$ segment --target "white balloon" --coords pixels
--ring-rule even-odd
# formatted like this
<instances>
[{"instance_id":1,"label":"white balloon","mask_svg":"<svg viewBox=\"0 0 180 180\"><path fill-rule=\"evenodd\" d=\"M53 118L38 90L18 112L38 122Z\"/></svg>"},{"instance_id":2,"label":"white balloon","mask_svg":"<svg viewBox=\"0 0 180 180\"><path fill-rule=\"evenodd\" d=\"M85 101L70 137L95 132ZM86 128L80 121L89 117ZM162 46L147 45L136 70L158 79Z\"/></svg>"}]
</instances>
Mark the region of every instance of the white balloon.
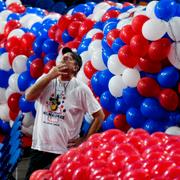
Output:
<instances>
[{"instance_id":1,"label":"white balloon","mask_svg":"<svg viewBox=\"0 0 180 180\"><path fill-rule=\"evenodd\" d=\"M142 29L142 33L145 38L151 41L154 41L159 39L163 37L167 31L167 23L165 21L158 19L150 19L144 23Z\"/></svg>"},{"instance_id":2,"label":"white balloon","mask_svg":"<svg viewBox=\"0 0 180 180\"><path fill-rule=\"evenodd\" d=\"M117 18L118 19L122 20L123 19L128 18L130 15L130 13L126 12L119 14Z\"/></svg>"},{"instance_id":3,"label":"white balloon","mask_svg":"<svg viewBox=\"0 0 180 180\"><path fill-rule=\"evenodd\" d=\"M3 10L5 11L1 11L0 14L0 18L2 21L6 21L8 16L12 13L14 13L12 11L8 10Z\"/></svg>"},{"instance_id":4,"label":"white balloon","mask_svg":"<svg viewBox=\"0 0 180 180\"><path fill-rule=\"evenodd\" d=\"M123 81L121 76L117 75L115 76L113 76L110 80L108 85L110 93L115 97L121 97L122 95L123 89L127 87L126 86Z\"/></svg>"},{"instance_id":5,"label":"white balloon","mask_svg":"<svg viewBox=\"0 0 180 180\"><path fill-rule=\"evenodd\" d=\"M34 124L34 117L31 112L27 112L29 113L24 113L23 124L24 127L28 127Z\"/></svg>"},{"instance_id":6,"label":"white balloon","mask_svg":"<svg viewBox=\"0 0 180 180\"><path fill-rule=\"evenodd\" d=\"M11 68L11 64L10 66L9 60L8 53L6 52L0 55L0 69L7 71L9 71Z\"/></svg>"},{"instance_id":7,"label":"white balloon","mask_svg":"<svg viewBox=\"0 0 180 180\"><path fill-rule=\"evenodd\" d=\"M180 17L172 17L168 22L167 32L168 34L171 38L172 39L175 41L180 41L180 31L179 33L180 25Z\"/></svg>"},{"instance_id":8,"label":"white balloon","mask_svg":"<svg viewBox=\"0 0 180 180\"><path fill-rule=\"evenodd\" d=\"M178 69L180 69L180 42L176 42L178 43L173 43L171 46L171 47L170 51L168 55L169 60L173 66L174 66Z\"/></svg>"},{"instance_id":9,"label":"white balloon","mask_svg":"<svg viewBox=\"0 0 180 180\"><path fill-rule=\"evenodd\" d=\"M53 13L50 13L46 16L43 18L43 21L47 19L58 20L60 19L61 15L57 13L51 12Z\"/></svg>"},{"instance_id":10,"label":"white balloon","mask_svg":"<svg viewBox=\"0 0 180 180\"><path fill-rule=\"evenodd\" d=\"M93 29L92 29L86 34L86 38L92 38L96 33L101 32L102 32L102 30L95 28Z\"/></svg>"},{"instance_id":11,"label":"white balloon","mask_svg":"<svg viewBox=\"0 0 180 180\"><path fill-rule=\"evenodd\" d=\"M5 95L6 101L7 101L10 95L16 92L17 91L12 90L9 86L6 90Z\"/></svg>"},{"instance_id":12,"label":"white balloon","mask_svg":"<svg viewBox=\"0 0 180 180\"><path fill-rule=\"evenodd\" d=\"M117 54L114 54L109 57L107 65L110 72L115 75L121 75L126 67L120 62Z\"/></svg>"},{"instance_id":13,"label":"white balloon","mask_svg":"<svg viewBox=\"0 0 180 180\"><path fill-rule=\"evenodd\" d=\"M93 10L93 14L96 13L97 13L103 10L106 12L111 6L107 3L106 2L102 2L98 4L97 4Z\"/></svg>"},{"instance_id":14,"label":"white balloon","mask_svg":"<svg viewBox=\"0 0 180 180\"><path fill-rule=\"evenodd\" d=\"M5 121L9 121L10 120L9 113L9 108L7 104L0 104L0 119L1 119Z\"/></svg>"},{"instance_id":15,"label":"white balloon","mask_svg":"<svg viewBox=\"0 0 180 180\"><path fill-rule=\"evenodd\" d=\"M168 127L170 128L166 129L165 133L167 134L174 135L180 135L180 128L176 126L171 126L173 127Z\"/></svg>"},{"instance_id":16,"label":"white balloon","mask_svg":"<svg viewBox=\"0 0 180 180\"><path fill-rule=\"evenodd\" d=\"M94 51L92 54L91 58L91 62L94 68L98 70L103 70L107 69L107 68L104 63L102 57L102 50L97 50L99 51Z\"/></svg>"},{"instance_id":17,"label":"white balloon","mask_svg":"<svg viewBox=\"0 0 180 180\"><path fill-rule=\"evenodd\" d=\"M158 2L159 1L152 1L149 3L148 4L146 7L146 15L150 18L157 18L154 11L155 7ZM154 30L154 32L155 32L155 31Z\"/></svg>"},{"instance_id":18,"label":"white balloon","mask_svg":"<svg viewBox=\"0 0 180 180\"><path fill-rule=\"evenodd\" d=\"M117 29L121 29L125 26L131 24L132 20L132 17L124 19L123 19L119 21L116 27Z\"/></svg>"},{"instance_id":19,"label":"white balloon","mask_svg":"<svg viewBox=\"0 0 180 180\"><path fill-rule=\"evenodd\" d=\"M96 41L93 41L89 44L88 48L88 52L91 54L95 51L101 50L102 48L102 41L100 40L94 40Z\"/></svg>"},{"instance_id":20,"label":"white balloon","mask_svg":"<svg viewBox=\"0 0 180 180\"><path fill-rule=\"evenodd\" d=\"M1 88L0 86L0 104L3 104L7 102L5 94L6 90L5 88Z\"/></svg>"},{"instance_id":21,"label":"white balloon","mask_svg":"<svg viewBox=\"0 0 180 180\"><path fill-rule=\"evenodd\" d=\"M10 119L9 122L10 127L12 128L12 127L14 123L14 121Z\"/></svg>"},{"instance_id":22,"label":"white balloon","mask_svg":"<svg viewBox=\"0 0 180 180\"><path fill-rule=\"evenodd\" d=\"M24 33L25 35L25 32L23 30L19 29L15 29L13 30L9 33L9 34L7 38L8 39L11 37L15 36L21 38Z\"/></svg>"},{"instance_id":23,"label":"white balloon","mask_svg":"<svg viewBox=\"0 0 180 180\"><path fill-rule=\"evenodd\" d=\"M102 10L104 9L100 10L99 12L95 13L93 13L91 19L95 21L101 21L102 18L106 11L107 10Z\"/></svg>"},{"instance_id":24,"label":"white balloon","mask_svg":"<svg viewBox=\"0 0 180 180\"><path fill-rule=\"evenodd\" d=\"M74 9L73 7L72 9L70 9L67 13L67 15L72 15L72 13Z\"/></svg>"},{"instance_id":25,"label":"white balloon","mask_svg":"<svg viewBox=\"0 0 180 180\"><path fill-rule=\"evenodd\" d=\"M34 16L33 18L29 19L29 21L25 23L27 23L27 28L31 29L31 28L35 23L40 22L41 23L42 22L42 18L38 16Z\"/></svg>"},{"instance_id":26,"label":"white balloon","mask_svg":"<svg viewBox=\"0 0 180 180\"><path fill-rule=\"evenodd\" d=\"M83 70L82 69L78 72L77 76L77 80L78 79L86 84L88 84L89 79L88 81L88 79L85 75Z\"/></svg>"},{"instance_id":27,"label":"white balloon","mask_svg":"<svg viewBox=\"0 0 180 180\"><path fill-rule=\"evenodd\" d=\"M8 6L13 3L15 3L22 4L20 0L6 0L5 4L6 2L6 6Z\"/></svg>"},{"instance_id":28,"label":"white balloon","mask_svg":"<svg viewBox=\"0 0 180 180\"><path fill-rule=\"evenodd\" d=\"M138 70L134 69L126 68L123 73L122 77L123 81L127 86L132 87L136 87L138 83L138 82L140 79L140 74Z\"/></svg>"},{"instance_id":29,"label":"white balloon","mask_svg":"<svg viewBox=\"0 0 180 180\"><path fill-rule=\"evenodd\" d=\"M83 65L82 66L88 61L91 59L90 55L88 51L85 51L80 54L80 55L82 59Z\"/></svg>"},{"instance_id":30,"label":"white balloon","mask_svg":"<svg viewBox=\"0 0 180 180\"><path fill-rule=\"evenodd\" d=\"M27 70L26 64L27 60L27 56L23 55L19 55L14 58L12 66L13 70L15 73L19 73L19 74Z\"/></svg>"},{"instance_id":31,"label":"white balloon","mask_svg":"<svg viewBox=\"0 0 180 180\"><path fill-rule=\"evenodd\" d=\"M116 2L116 7L121 8L123 8L123 4L118 2L117 4Z\"/></svg>"},{"instance_id":32,"label":"white balloon","mask_svg":"<svg viewBox=\"0 0 180 180\"><path fill-rule=\"evenodd\" d=\"M133 17L135 17L139 15L143 15L147 16L146 11L138 11L134 13Z\"/></svg>"},{"instance_id":33,"label":"white balloon","mask_svg":"<svg viewBox=\"0 0 180 180\"><path fill-rule=\"evenodd\" d=\"M4 29L7 22L5 21L1 21L0 32L0 34L3 34L4 33Z\"/></svg>"},{"instance_id":34,"label":"white balloon","mask_svg":"<svg viewBox=\"0 0 180 180\"><path fill-rule=\"evenodd\" d=\"M15 91L17 92L21 92L20 91L18 87L18 80L19 74L15 73L13 74L9 77L8 83L10 88Z\"/></svg>"}]
</instances>

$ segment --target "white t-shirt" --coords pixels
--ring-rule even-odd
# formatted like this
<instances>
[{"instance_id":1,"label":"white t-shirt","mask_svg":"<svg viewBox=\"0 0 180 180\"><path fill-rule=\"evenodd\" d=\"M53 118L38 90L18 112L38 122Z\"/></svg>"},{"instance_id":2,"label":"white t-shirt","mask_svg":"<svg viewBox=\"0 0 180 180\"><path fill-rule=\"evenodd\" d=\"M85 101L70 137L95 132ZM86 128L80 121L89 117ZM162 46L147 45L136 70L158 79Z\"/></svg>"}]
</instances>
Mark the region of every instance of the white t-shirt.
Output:
<instances>
[{"instance_id":1,"label":"white t-shirt","mask_svg":"<svg viewBox=\"0 0 180 180\"><path fill-rule=\"evenodd\" d=\"M60 82L56 79L52 80L43 91L40 96L37 100L37 112L34 125L33 134L33 139L32 148L38 150L57 154L61 154L65 153L68 149L67 148L67 144L69 140L74 138L78 138L80 131L84 114L87 112L91 114L95 113L101 109L101 107L89 88L82 82L75 78L73 78L68 82Z\"/></svg>"}]
</instances>

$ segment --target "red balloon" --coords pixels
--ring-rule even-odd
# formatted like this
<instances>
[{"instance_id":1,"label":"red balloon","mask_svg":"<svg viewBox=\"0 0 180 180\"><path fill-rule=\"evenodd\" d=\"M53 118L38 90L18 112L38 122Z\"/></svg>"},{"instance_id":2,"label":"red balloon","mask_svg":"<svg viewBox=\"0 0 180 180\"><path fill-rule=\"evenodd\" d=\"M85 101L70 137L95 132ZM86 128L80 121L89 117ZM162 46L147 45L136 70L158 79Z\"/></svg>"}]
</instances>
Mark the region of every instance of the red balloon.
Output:
<instances>
[{"instance_id":1,"label":"red balloon","mask_svg":"<svg viewBox=\"0 0 180 180\"><path fill-rule=\"evenodd\" d=\"M12 112L19 112L20 108L19 110L19 100L22 95L19 93L14 93L10 95L8 99L8 103L7 101L9 107Z\"/></svg>"},{"instance_id":2,"label":"red balloon","mask_svg":"<svg viewBox=\"0 0 180 180\"><path fill-rule=\"evenodd\" d=\"M177 106L178 108L179 98L177 94L174 90L170 89L165 89L160 92L159 101L162 107L163 107L167 110L172 111L176 110Z\"/></svg>"},{"instance_id":3,"label":"red balloon","mask_svg":"<svg viewBox=\"0 0 180 180\"><path fill-rule=\"evenodd\" d=\"M112 137L109 142L112 144L117 145L115 144L120 144L121 143L126 142L127 138L126 140L126 136L123 132L119 134Z\"/></svg>"},{"instance_id":4,"label":"red balloon","mask_svg":"<svg viewBox=\"0 0 180 180\"><path fill-rule=\"evenodd\" d=\"M74 21L70 23L67 29L68 32L70 36L75 38L76 37L80 26L82 22L80 21Z\"/></svg>"},{"instance_id":5,"label":"red balloon","mask_svg":"<svg viewBox=\"0 0 180 180\"><path fill-rule=\"evenodd\" d=\"M100 167L102 168L95 170L97 171L91 171L90 177L88 178L93 179L99 179L99 177L106 176L110 174L112 174L112 172L110 168Z\"/></svg>"},{"instance_id":6,"label":"red balloon","mask_svg":"<svg viewBox=\"0 0 180 180\"><path fill-rule=\"evenodd\" d=\"M32 49L32 46L35 39L36 38L35 35L29 32L24 34L23 35L21 38L21 47L26 48L28 50Z\"/></svg>"},{"instance_id":7,"label":"red balloon","mask_svg":"<svg viewBox=\"0 0 180 180\"><path fill-rule=\"evenodd\" d=\"M121 115L117 115L114 119L114 126L118 129L124 130L123 129L126 124L127 124L126 120L126 116L123 114L119 114Z\"/></svg>"},{"instance_id":8,"label":"red balloon","mask_svg":"<svg viewBox=\"0 0 180 180\"><path fill-rule=\"evenodd\" d=\"M17 29L21 27L21 23L20 25L19 21L15 20L11 20L7 22L4 29L4 35L7 37L12 30Z\"/></svg>"},{"instance_id":9,"label":"red balloon","mask_svg":"<svg viewBox=\"0 0 180 180\"><path fill-rule=\"evenodd\" d=\"M89 179L90 173L90 171L88 167L82 166L80 167L76 170L75 169L74 173L72 177L72 180L85 180Z\"/></svg>"},{"instance_id":10,"label":"red balloon","mask_svg":"<svg viewBox=\"0 0 180 180\"><path fill-rule=\"evenodd\" d=\"M77 40L75 39L71 41L69 41L69 42L65 44L65 46L71 48L72 49L73 48L77 49L79 46L81 42L80 42L78 38Z\"/></svg>"},{"instance_id":11,"label":"red balloon","mask_svg":"<svg viewBox=\"0 0 180 180\"><path fill-rule=\"evenodd\" d=\"M86 18L85 14L81 12L78 12L72 15L72 21L81 21L81 22L85 20L86 20Z\"/></svg>"},{"instance_id":12,"label":"red balloon","mask_svg":"<svg viewBox=\"0 0 180 180\"><path fill-rule=\"evenodd\" d=\"M133 68L137 65L138 59L138 58L133 55L131 51L130 46L126 45L125 45L119 49L118 54L119 59L121 63L127 67L132 68Z\"/></svg>"},{"instance_id":13,"label":"red balloon","mask_svg":"<svg viewBox=\"0 0 180 180\"><path fill-rule=\"evenodd\" d=\"M153 62L150 60L148 59L150 58L139 58L138 60L138 64L142 71L143 70L144 72L153 73L157 73L161 70L162 66L160 62Z\"/></svg>"},{"instance_id":14,"label":"red balloon","mask_svg":"<svg viewBox=\"0 0 180 180\"><path fill-rule=\"evenodd\" d=\"M33 78L37 78L41 76L43 73L44 64L42 59L36 58L38 59L33 60L30 66L30 74Z\"/></svg>"},{"instance_id":15,"label":"red balloon","mask_svg":"<svg viewBox=\"0 0 180 180\"><path fill-rule=\"evenodd\" d=\"M98 71L92 66L91 61L87 61L84 65L84 72L87 78L90 79L91 79L94 73Z\"/></svg>"},{"instance_id":16,"label":"red balloon","mask_svg":"<svg viewBox=\"0 0 180 180\"><path fill-rule=\"evenodd\" d=\"M141 78L138 83L137 85L137 89L140 94L145 97L157 97L159 95L160 91L160 87L158 83L153 78L147 77L143 77L145 78Z\"/></svg>"},{"instance_id":17,"label":"red balloon","mask_svg":"<svg viewBox=\"0 0 180 180\"><path fill-rule=\"evenodd\" d=\"M48 34L49 38L55 40L56 31L58 30L58 26L59 25L56 24L52 25L48 31Z\"/></svg>"},{"instance_id":18,"label":"red balloon","mask_svg":"<svg viewBox=\"0 0 180 180\"><path fill-rule=\"evenodd\" d=\"M38 171L33 172L30 178L30 180L35 180L40 179L38 180L45 179L52 179L52 172L48 170L36 170Z\"/></svg>"},{"instance_id":19,"label":"red balloon","mask_svg":"<svg viewBox=\"0 0 180 180\"><path fill-rule=\"evenodd\" d=\"M62 15L59 20L58 23L58 25L61 31L62 31L66 30L69 25L72 21L71 16L69 15Z\"/></svg>"},{"instance_id":20,"label":"red balloon","mask_svg":"<svg viewBox=\"0 0 180 180\"><path fill-rule=\"evenodd\" d=\"M24 6L21 4L14 2L15 3L11 3L8 7L7 9L15 13L24 13L26 10L25 6Z\"/></svg>"},{"instance_id":21,"label":"red balloon","mask_svg":"<svg viewBox=\"0 0 180 180\"><path fill-rule=\"evenodd\" d=\"M119 35L120 39L123 39L121 40L127 44L129 44L131 39L135 34L135 32L133 30L131 25L128 25L124 26L121 30Z\"/></svg>"},{"instance_id":22,"label":"red balloon","mask_svg":"<svg viewBox=\"0 0 180 180\"><path fill-rule=\"evenodd\" d=\"M55 171L56 167L56 166L60 164L65 165L64 161L63 160L63 155L60 155L56 157L52 163L50 167L51 172L52 171Z\"/></svg>"},{"instance_id":23,"label":"red balloon","mask_svg":"<svg viewBox=\"0 0 180 180\"><path fill-rule=\"evenodd\" d=\"M56 65L56 64L55 60L50 60L44 67L44 68L43 72L47 74L51 69L52 67Z\"/></svg>"},{"instance_id":24,"label":"red balloon","mask_svg":"<svg viewBox=\"0 0 180 180\"><path fill-rule=\"evenodd\" d=\"M174 179L178 180L179 179L180 171L180 166L175 166L177 167L171 167L166 170L165 171L163 175L163 179Z\"/></svg>"},{"instance_id":25,"label":"red balloon","mask_svg":"<svg viewBox=\"0 0 180 180\"><path fill-rule=\"evenodd\" d=\"M140 153L142 153L144 150L144 146L145 148L144 143L144 142L140 137L136 136L132 136L128 138L127 141L129 143L133 145L139 152Z\"/></svg>"},{"instance_id":26,"label":"red balloon","mask_svg":"<svg viewBox=\"0 0 180 180\"><path fill-rule=\"evenodd\" d=\"M95 22L94 21L90 19L86 19L86 20L82 22L79 28L78 35L79 37L83 37L89 30L91 30Z\"/></svg>"},{"instance_id":27,"label":"red balloon","mask_svg":"<svg viewBox=\"0 0 180 180\"><path fill-rule=\"evenodd\" d=\"M149 56L149 58L153 61L160 61L166 58L167 57L170 50L171 43L169 39L167 38L162 38L162 39L155 41L150 44L148 52Z\"/></svg>"},{"instance_id":28,"label":"red balloon","mask_svg":"<svg viewBox=\"0 0 180 180\"><path fill-rule=\"evenodd\" d=\"M11 120L15 120L17 117L19 113L19 111L15 112L14 112L10 110L9 111L9 116Z\"/></svg>"},{"instance_id":29,"label":"red balloon","mask_svg":"<svg viewBox=\"0 0 180 180\"><path fill-rule=\"evenodd\" d=\"M55 41L59 43L60 43L64 42L62 40L62 35L63 31L62 30L58 28L55 32Z\"/></svg>"},{"instance_id":30,"label":"red balloon","mask_svg":"<svg viewBox=\"0 0 180 180\"><path fill-rule=\"evenodd\" d=\"M11 36L13 37L8 38L6 43L5 46L8 51L10 51L15 47L20 48L21 43L21 39L16 36Z\"/></svg>"},{"instance_id":31,"label":"red balloon","mask_svg":"<svg viewBox=\"0 0 180 180\"><path fill-rule=\"evenodd\" d=\"M106 37L108 45L111 47L115 39L117 39L119 36L120 30L118 29L114 29L112 30L108 33Z\"/></svg>"},{"instance_id":32,"label":"red balloon","mask_svg":"<svg viewBox=\"0 0 180 180\"><path fill-rule=\"evenodd\" d=\"M132 170L126 173L124 177L123 176L123 180L127 180L131 179L136 180L143 180L147 179L150 180L150 175L146 169L136 169Z\"/></svg>"},{"instance_id":33,"label":"red balloon","mask_svg":"<svg viewBox=\"0 0 180 180\"><path fill-rule=\"evenodd\" d=\"M117 18L117 16L121 13L117 10L110 10L106 12L102 17L102 22L104 22L111 18Z\"/></svg>"},{"instance_id":34,"label":"red balloon","mask_svg":"<svg viewBox=\"0 0 180 180\"><path fill-rule=\"evenodd\" d=\"M142 34L142 27L145 22L149 19L147 16L143 15L139 15L135 17L134 17L132 21L132 27L133 31L139 34Z\"/></svg>"},{"instance_id":35,"label":"red balloon","mask_svg":"<svg viewBox=\"0 0 180 180\"><path fill-rule=\"evenodd\" d=\"M142 57L146 55L148 50L149 45L148 40L147 40L141 35L136 35L134 36L133 36L130 42L130 47L133 54L139 57Z\"/></svg>"},{"instance_id":36,"label":"red balloon","mask_svg":"<svg viewBox=\"0 0 180 180\"><path fill-rule=\"evenodd\" d=\"M97 40L102 40L104 36L105 35L101 32L99 32L95 34L92 36L92 41Z\"/></svg>"},{"instance_id":37,"label":"red balloon","mask_svg":"<svg viewBox=\"0 0 180 180\"><path fill-rule=\"evenodd\" d=\"M87 151L86 154L85 154L88 159L92 161L97 160L99 155L101 152L99 149L91 149Z\"/></svg>"},{"instance_id":38,"label":"red balloon","mask_svg":"<svg viewBox=\"0 0 180 180\"><path fill-rule=\"evenodd\" d=\"M116 129L113 129L103 132L100 136L101 141L102 139L102 142L107 142L114 136L122 133L120 130Z\"/></svg>"}]
</instances>

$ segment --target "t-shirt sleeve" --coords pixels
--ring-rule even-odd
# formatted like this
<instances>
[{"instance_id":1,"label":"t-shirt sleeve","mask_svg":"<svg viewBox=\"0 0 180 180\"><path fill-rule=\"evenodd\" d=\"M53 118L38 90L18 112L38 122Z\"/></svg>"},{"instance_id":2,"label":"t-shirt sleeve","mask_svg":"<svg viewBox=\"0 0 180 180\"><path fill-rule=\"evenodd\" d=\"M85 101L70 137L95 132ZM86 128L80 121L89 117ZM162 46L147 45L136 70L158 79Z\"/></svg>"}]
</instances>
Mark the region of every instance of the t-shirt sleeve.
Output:
<instances>
[{"instance_id":1,"label":"t-shirt sleeve","mask_svg":"<svg viewBox=\"0 0 180 180\"><path fill-rule=\"evenodd\" d=\"M100 110L101 109L102 109L99 103L95 97L94 96L92 92L89 88L88 86L84 85L82 89L83 102L83 106L84 110L90 114L92 114Z\"/></svg>"}]
</instances>

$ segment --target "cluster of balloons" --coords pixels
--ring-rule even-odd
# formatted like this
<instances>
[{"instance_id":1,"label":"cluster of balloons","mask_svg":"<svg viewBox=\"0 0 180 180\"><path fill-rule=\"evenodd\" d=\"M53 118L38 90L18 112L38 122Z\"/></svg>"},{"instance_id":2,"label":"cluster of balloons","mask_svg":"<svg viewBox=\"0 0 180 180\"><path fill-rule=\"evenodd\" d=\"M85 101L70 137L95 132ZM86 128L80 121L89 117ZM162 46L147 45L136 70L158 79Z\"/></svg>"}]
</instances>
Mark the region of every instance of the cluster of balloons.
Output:
<instances>
[{"instance_id":1,"label":"cluster of balloons","mask_svg":"<svg viewBox=\"0 0 180 180\"><path fill-rule=\"evenodd\" d=\"M125 135L122 131L113 129L114 130L109 130L100 134L95 134L90 137L86 142L82 143L79 147L71 149L66 153L56 158L51 165L49 169L45 170L40 170L36 171L31 175L30 180L47 179L62 179L66 180L70 179L74 180L85 179L89 180L98 179L104 180L105 179L110 179L114 180L118 178L126 180L129 179L178 179L180 171L179 150L180 141L178 136L169 136L161 132L157 132L150 135L148 132L142 129L138 129L130 131Z\"/></svg>"},{"instance_id":2,"label":"cluster of balloons","mask_svg":"<svg viewBox=\"0 0 180 180\"><path fill-rule=\"evenodd\" d=\"M9 122L6 122L0 119L0 134L1 134L5 135L10 133L11 128L9 124Z\"/></svg>"}]
</instances>

